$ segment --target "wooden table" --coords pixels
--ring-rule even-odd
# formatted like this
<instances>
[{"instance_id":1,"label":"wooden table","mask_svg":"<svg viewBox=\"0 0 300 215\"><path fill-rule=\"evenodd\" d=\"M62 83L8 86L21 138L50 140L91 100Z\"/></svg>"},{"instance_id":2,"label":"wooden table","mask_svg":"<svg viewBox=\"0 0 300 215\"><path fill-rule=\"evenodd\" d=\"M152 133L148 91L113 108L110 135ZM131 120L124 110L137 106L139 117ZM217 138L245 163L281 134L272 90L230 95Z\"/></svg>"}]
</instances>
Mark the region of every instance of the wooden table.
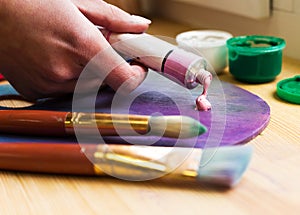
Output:
<instances>
[{"instance_id":1,"label":"wooden table","mask_svg":"<svg viewBox=\"0 0 300 215\"><path fill-rule=\"evenodd\" d=\"M278 99L275 93L276 89L276 84L279 80L299 74L300 66L300 61L284 58L283 70L276 80L270 83L255 85L243 84L234 80L232 76L227 72L220 75L220 79L237 85L252 92L267 101L271 108L271 121L263 133L249 143L255 147L255 153L249 168L242 180L234 189L226 190L192 184L174 183L163 181L130 182L109 178L77 177L8 172L0 171L0 214L204 214L262 214L299 214L300 204L300 106L287 103ZM190 27L155 19L148 33L173 37L178 33L190 29ZM7 101L6 104L15 105L20 103Z\"/></svg>"}]
</instances>

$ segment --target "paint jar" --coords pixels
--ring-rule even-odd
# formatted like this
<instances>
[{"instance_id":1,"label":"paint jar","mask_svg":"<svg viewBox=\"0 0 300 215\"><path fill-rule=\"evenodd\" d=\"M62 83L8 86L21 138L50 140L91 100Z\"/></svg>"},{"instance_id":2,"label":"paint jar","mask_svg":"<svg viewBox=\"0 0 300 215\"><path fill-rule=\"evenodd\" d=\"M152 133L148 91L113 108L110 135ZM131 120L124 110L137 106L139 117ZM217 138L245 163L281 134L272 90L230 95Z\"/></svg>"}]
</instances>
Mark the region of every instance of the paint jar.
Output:
<instances>
[{"instance_id":1,"label":"paint jar","mask_svg":"<svg viewBox=\"0 0 300 215\"><path fill-rule=\"evenodd\" d=\"M282 51L286 45L284 40L278 37L257 35L252 35L250 36L242 36L234 37L228 40L227 44L229 55L229 70L232 75L238 80L249 83L260 83L269 82L275 79L276 76L281 72L282 62Z\"/></svg>"},{"instance_id":2,"label":"paint jar","mask_svg":"<svg viewBox=\"0 0 300 215\"><path fill-rule=\"evenodd\" d=\"M181 33L176 36L176 42L178 43L178 47L183 49L194 53L200 55L205 58L208 64L207 70L214 74L218 74L222 72L226 68L228 64L228 53L226 45L227 40L233 36L230 33L222 31L216 30L195 30L193 31L189 31Z\"/></svg>"}]
</instances>

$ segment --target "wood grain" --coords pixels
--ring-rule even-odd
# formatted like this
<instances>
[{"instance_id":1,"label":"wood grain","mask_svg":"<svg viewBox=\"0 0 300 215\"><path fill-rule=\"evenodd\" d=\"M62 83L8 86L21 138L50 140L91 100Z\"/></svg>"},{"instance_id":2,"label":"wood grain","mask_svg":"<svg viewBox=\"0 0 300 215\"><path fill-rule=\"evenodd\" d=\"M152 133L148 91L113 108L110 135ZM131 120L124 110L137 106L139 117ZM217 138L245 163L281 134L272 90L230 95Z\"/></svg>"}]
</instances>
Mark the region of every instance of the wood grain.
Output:
<instances>
[{"instance_id":1,"label":"wood grain","mask_svg":"<svg viewBox=\"0 0 300 215\"><path fill-rule=\"evenodd\" d=\"M271 121L263 133L249 143L255 147L254 157L247 172L238 186L231 190L224 190L192 184L172 183L168 181L130 182L107 178L93 178L30 174L8 172L0 171L0 214L198 214L202 213L209 214L298 214L300 209L300 172L299 168L300 162L300 116L299 105L290 104L280 100L275 94L277 82L281 79L291 77L297 74L300 68L300 61L285 58L283 64L283 70L276 80L269 83L257 85L250 85L237 82L227 71L220 75L220 79L237 85L263 98L271 106ZM179 31L190 28L188 26L180 25L165 21L155 20L148 33L160 34L173 37Z\"/></svg>"}]
</instances>

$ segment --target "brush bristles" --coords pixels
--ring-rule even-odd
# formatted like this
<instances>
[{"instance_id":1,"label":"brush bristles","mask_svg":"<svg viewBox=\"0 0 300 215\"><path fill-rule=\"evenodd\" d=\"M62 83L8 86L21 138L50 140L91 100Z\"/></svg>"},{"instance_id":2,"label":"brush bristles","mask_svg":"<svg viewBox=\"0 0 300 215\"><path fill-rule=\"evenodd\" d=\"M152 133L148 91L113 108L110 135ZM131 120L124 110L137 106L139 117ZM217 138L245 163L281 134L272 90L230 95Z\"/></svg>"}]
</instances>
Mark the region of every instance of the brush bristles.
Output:
<instances>
[{"instance_id":1,"label":"brush bristles","mask_svg":"<svg viewBox=\"0 0 300 215\"><path fill-rule=\"evenodd\" d=\"M239 182L243 174L247 168L252 156L252 148L249 144L244 146L239 146L223 147L211 149L206 149L203 151L203 155L200 162L201 167L199 168L198 175L198 180L202 182L221 185L231 187Z\"/></svg>"},{"instance_id":2,"label":"brush bristles","mask_svg":"<svg viewBox=\"0 0 300 215\"><path fill-rule=\"evenodd\" d=\"M159 135L167 137L180 138L188 138L198 136L206 132L207 130L205 126L204 126L198 121L190 117L184 116L153 116L155 117L150 117L149 122L150 130L149 135Z\"/></svg>"}]
</instances>

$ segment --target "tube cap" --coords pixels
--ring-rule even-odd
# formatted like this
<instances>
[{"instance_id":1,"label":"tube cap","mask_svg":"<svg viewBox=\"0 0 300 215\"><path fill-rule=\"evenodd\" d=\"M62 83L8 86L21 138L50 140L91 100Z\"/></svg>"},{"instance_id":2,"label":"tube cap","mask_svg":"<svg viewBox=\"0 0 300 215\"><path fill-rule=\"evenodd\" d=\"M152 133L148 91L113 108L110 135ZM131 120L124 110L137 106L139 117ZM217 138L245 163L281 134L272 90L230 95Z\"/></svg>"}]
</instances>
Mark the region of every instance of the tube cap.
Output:
<instances>
[{"instance_id":1,"label":"tube cap","mask_svg":"<svg viewBox=\"0 0 300 215\"><path fill-rule=\"evenodd\" d=\"M277 83L277 95L282 99L289 102L293 103L300 104L300 75L298 75L294 77L293 78L285 79Z\"/></svg>"}]
</instances>

